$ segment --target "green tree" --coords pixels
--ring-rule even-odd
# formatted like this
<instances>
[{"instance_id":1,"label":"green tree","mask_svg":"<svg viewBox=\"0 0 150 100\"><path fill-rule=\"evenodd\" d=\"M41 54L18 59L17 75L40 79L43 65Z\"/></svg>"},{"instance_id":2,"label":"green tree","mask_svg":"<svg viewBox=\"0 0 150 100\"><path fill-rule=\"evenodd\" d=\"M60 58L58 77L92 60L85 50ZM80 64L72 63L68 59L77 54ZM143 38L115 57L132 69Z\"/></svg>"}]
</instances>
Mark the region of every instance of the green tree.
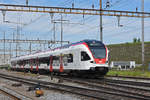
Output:
<instances>
[{"instance_id":1,"label":"green tree","mask_svg":"<svg viewBox=\"0 0 150 100\"><path fill-rule=\"evenodd\" d=\"M140 38L138 38L137 42L141 42Z\"/></svg>"},{"instance_id":2,"label":"green tree","mask_svg":"<svg viewBox=\"0 0 150 100\"><path fill-rule=\"evenodd\" d=\"M136 43L137 42L137 38L133 38L133 43Z\"/></svg>"}]
</instances>

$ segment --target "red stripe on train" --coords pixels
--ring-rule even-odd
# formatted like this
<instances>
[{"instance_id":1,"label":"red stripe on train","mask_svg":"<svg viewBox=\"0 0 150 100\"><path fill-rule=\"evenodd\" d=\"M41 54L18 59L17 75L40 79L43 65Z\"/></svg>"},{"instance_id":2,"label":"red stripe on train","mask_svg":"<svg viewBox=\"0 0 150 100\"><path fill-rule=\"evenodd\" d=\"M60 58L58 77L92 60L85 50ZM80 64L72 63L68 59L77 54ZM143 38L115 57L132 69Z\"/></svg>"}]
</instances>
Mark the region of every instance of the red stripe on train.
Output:
<instances>
[{"instance_id":1,"label":"red stripe on train","mask_svg":"<svg viewBox=\"0 0 150 100\"><path fill-rule=\"evenodd\" d=\"M39 66L38 58L37 56L36 65L36 71L40 70L39 69L39 67L38 64Z\"/></svg>"},{"instance_id":2,"label":"red stripe on train","mask_svg":"<svg viewBox=\"0 0 150 100\"><path fill-rule=\"evenodd\" d=\"M63 67L62 56L60 56L60 72L63 72L64 68Z\"/></svg>"},{"instance_id":3,"label":"red stripe on train","mask_svg":"<svg viewBox=\"0 0 150 100\"><path fill-rule=\"evenodd\" d=\"M31 64L31 71L33 71L33 66Z\"/></svg>"},{"instance_id":4,"label":"red stripe on train","mask_svg":"<svg viewBox=\"0 0 150 100\"><path fill-rule=\"evenodd\" d=\"M53 70L53 66L52 65L53 61L51 60L53 60L53 56L50 56L50 69L49 69L51 73Z\"/></svg>"}]
</instances>

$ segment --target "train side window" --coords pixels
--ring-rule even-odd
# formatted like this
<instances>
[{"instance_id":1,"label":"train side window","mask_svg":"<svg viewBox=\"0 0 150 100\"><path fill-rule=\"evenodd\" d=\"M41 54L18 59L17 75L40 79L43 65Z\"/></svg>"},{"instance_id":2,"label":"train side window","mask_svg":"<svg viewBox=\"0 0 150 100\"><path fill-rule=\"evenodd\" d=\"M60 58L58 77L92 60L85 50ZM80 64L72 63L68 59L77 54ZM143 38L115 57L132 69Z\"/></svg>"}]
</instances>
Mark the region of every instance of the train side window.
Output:
<instances>
[{"instance_id":1,"label":"train side window","mask_svg":"<svg viewBox=\"0 0 150 100\"><path fill-rule=\"evenodd\" d=\"M33 64L31 65L36 66L36 59L33 59L32 63L33 61Z\"/></svg>"},{"instance_id":2,"label":"train side window","mask_svg":"<svg viewBox=\"0 0 150 100\"><path fill-rule=\"evenodd\" d=\"M53 60L59 61L59 56L53 56Z\"/></svg>"},{"instance_id":3,"label":"train side window","mask_svg":"<svg viewBox=\"0 0 150 100\"><path fill-rule=\"evenodd\" d=\"M39 64L47 64L48 66L49 62L49 57L42 57L44 58L39 58ZM36 63L35 64L36 66Z\"/></svg>"},{"instance_id":4,"label":"train side window","mask_svg":"<svg viewBox=\"0 0 150 100\"><path fill-rule=\"evenodd\" d=\"M28 60L26 60L26 64L30 64L30 61Z\"/></svg>"},{"instance_id":5,"label":"train side window","mask_svg":"<svg viewBox=\"0 0 150 100\"><path fill-rule=\"evenodd\" d=\"M68 63L72 63L73 61L73 54L68 54L68 55L67 59L68 57Z\"/></svg>"},{"instance_id":6,"label":"train side window","mask_svg":"<svg viewBox=\"0 0 150 100\"><path fill-rule=\"evenodd\" d=\"M63 58L63 62L64 66L67 66L68 61L68 57L67 54L64 54Z\"/></svg>"},{"instance_id":7,"label":"train side window","mask_svg":"<svg viewBox=\"0 0 150 100\"><path fill-rule=\"evenodd\" d=\"M21 60L17 62L18 65L22 65L23 64L23 60L22 62Z\"/></svg>"},{"instance_id":8,"label":"train side window","mask_svg":"<svg viewBox=\"0 0 150 100\"><path fill-rule=\"evenodd\" d=\"M81 51L81 61L85 61L90 60L90 58L88 54L84 51Z\"/></svg>"},{"instance_id":9,"label":"train side window","mask_svg":"<svg viewBox=\"0 0 150 100\"><path fill-rule=\"evenodd\" d=\"M60 61L60 57L58 56L53 56L53 66L59 66Z\"/></svg>"}]
</instances>

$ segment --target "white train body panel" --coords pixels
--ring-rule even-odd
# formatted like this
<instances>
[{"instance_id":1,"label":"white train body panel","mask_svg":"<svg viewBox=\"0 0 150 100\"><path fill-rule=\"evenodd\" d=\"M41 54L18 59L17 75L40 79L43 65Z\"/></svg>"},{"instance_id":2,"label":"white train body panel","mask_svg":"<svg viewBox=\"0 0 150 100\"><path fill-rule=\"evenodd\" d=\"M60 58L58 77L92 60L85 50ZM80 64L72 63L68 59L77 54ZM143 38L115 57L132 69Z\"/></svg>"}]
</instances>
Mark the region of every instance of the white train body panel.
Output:
<instances>
[{"instance_id":1,"label":"white train body panel","mask_svg":"<svg viewBox=\"0 0 150 100\"><path fill-rule=\"evenodd\" d=\"M61 58L59 57L62 57L63 70L95 70L96 67L108 68L108 51L106 46L102 43L98 41L94 40L86 40L66 46L61 47L46 51L33 54L22 56L15 58L14 58L11 60L12 64L11 68L20 68L21 64L23 67L21 68L28 69L36 69L38 66L38 70L41 69L50 70L50 66L52 66L53 70L60 70ZM98 55L102 55L102 58L95 57ZM101 46L94 46L92 45L97 45L98 44ZM52 57L52 64L51 62L50 57ZM100 50L101 50L103 54L99 54L101 53ZM39 62L43 62L44 63L41 63ZM25 64L23 63L26 62ZM95 54L96 53L98 54Z\"/></svg>"}]
</instances>

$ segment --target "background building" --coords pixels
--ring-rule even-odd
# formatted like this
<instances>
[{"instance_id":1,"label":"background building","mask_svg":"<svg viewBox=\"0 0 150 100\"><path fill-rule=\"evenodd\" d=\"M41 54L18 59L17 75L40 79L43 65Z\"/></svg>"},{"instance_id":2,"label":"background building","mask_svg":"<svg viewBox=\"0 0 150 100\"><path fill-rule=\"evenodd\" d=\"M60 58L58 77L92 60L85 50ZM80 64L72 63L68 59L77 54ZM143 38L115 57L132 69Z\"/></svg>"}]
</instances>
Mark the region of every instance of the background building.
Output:
<instances>
[{"instance_id":1,"label":"background building","mask_svg":"<svg viewBox=\"0 0 150 100\"><path fill-rule=\"evenodd\" d=\"M9 54L7 54L3 55L5 54L0 54L0 65L10 64L10 59L11 55Z\"/></svg>"},{"instance_id":2,"label":"background building","mask_svg":"<svg viewBox=\"0 0 150 100\"><path fill-rule=\"evenodd\" d=\"M111 68L113 68L121 70L126 70L135 68L135 61L112 61L110 65Z\"/></svg>"}]
</instances>

